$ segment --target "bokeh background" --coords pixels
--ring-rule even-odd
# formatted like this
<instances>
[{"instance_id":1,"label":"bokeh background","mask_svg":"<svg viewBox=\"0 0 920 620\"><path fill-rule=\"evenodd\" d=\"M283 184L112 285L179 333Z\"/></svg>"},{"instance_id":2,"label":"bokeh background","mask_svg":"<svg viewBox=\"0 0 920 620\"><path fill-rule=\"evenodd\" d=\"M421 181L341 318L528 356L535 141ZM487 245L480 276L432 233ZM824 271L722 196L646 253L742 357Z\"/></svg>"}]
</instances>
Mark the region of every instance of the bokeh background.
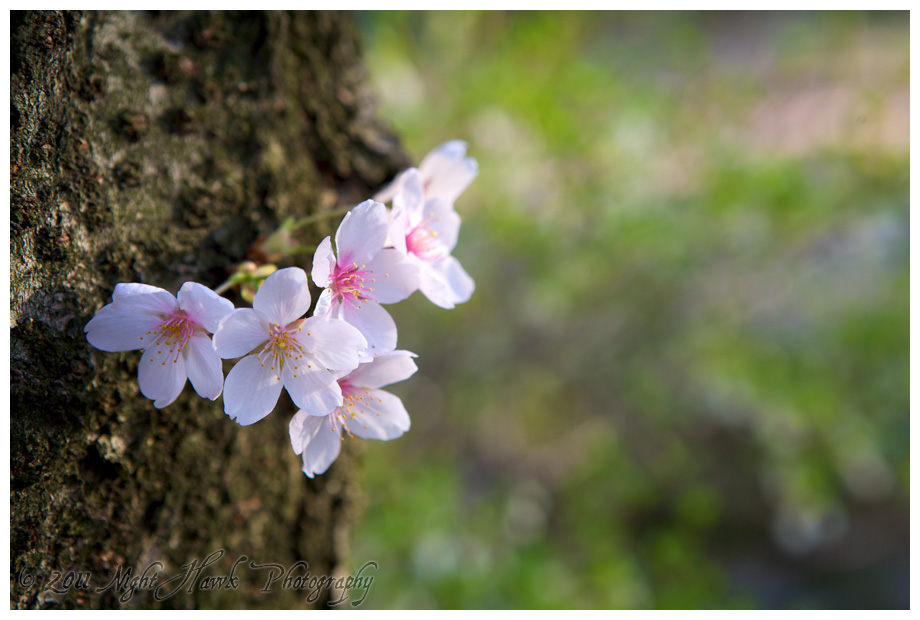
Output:
<instances>
[{"instance_id":1,"label":"bokeh background","mask_svg":"<svg viewBox=\"0 0 920 620\"><path fill-rule=\"evenodd\" d=\"M383 607L679 607L909 607L909 18L907 14L537 13L373 13L360 15L365 54L382 110L417 161L444 140L466 139L481 175L455 204L465 220L455 254L478 283L474 299L452 311L440 310L418 294L391 309L400 328L400 346L419 353L419 374L395 388L413 417L413 430L399 441L367 444L365 484L369 502L351 550L356 566L373 559L381 565L368 604Z\"/></svg>"}]
</instances>

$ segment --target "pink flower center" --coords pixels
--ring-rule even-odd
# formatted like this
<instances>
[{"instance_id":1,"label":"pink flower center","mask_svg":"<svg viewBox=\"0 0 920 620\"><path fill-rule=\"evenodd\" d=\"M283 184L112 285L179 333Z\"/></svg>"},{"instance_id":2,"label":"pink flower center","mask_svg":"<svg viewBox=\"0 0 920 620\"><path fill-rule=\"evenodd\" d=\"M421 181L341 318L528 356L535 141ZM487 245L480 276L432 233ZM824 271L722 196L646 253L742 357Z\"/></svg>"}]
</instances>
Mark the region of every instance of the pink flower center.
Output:
<instances>
[{"instance_id":1,"label":"pink flower center","mask_svg":"<svg viewBox=\"0 0 920 620\"><path fill-rule=\"evenodd\" d=\"M365 265L358 265L354 262L342 266L337 264L334 270L330 287L334 295L338 297L342 303L358 308L366 301L373 298L371 284L375 283L374 272L365 269Z\"/></svg>"},{"instance_id":2,"label":"pink flower center","mask_svg":"<svg viewBox=\"0 0 920 620\"><path fill-rule=\"evenodd\" d=\"M345 434L352 438L354 437L348 425L361 424L366 430L367 426L360 417L373 414L377 416L380 415L367 408L367 401L373 400L369 389L357 387L351 384L346 377L338 380L343 396L343 405L335 409L328 417L329 424L332 431L340 434L342 440L346 439ZM340 427L345 433L341 433Z\"/></svg>"},{"instance_id":3,"label":"pink flower center","mask_svg":"<svg viewBox=\"0 0 920 620\"><path fill-rule=\"evenodd\" d=\"M313 368L311 363L302 361L305 353L304 344L298 340L298 336L303 331L301 326L302 320L297 320L283 327L278 324L269 327L269 341L265 343L262 350L257 356L257 360L261 362L261 368L269 363L269 368L278 374L277 379L281 380L281 369L286 364L290 364L293 376L296 379L298 371L303 371L304 364L308 370ZM308 331L307 336L311 335Z\"/></svg>"},{"instance_id":4,"label":"pink flower center","mask_svg":"<svg viewBox=\"0 0 920 620\"><path fill-rule=\"evenodd\" d=\"M415 227L410 231L406 237L406 243L407 251L413 254L423 261L430 262L435 260L444 255L444 245L439 241L437 232L431 228L427 222L423 220Z\"/></svg>"},{"instance_id":5,"label":"pink flower center","mask_svg":"<svg viewBox=\"0 0 920 620\"><path fill-rule=\"evenodd\" d=\"M179 356L184 349L188 341L197 331L202 329L196 322L189 318L183 310L178 310L152 330L148 330L144 336L140 337L141 341L149 342L144 348L144 353L150 353L149 361L154 362L157 357L164 367L168 362L177 363Z\"/></svg>"}]
</instances>

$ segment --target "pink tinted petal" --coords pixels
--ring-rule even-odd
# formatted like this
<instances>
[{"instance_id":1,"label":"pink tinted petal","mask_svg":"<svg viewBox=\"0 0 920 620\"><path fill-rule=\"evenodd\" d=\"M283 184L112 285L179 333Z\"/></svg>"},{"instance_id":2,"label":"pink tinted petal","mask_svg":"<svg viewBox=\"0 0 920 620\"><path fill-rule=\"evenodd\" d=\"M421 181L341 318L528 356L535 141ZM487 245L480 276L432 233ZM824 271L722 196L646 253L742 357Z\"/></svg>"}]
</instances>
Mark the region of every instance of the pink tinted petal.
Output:
<instances>
[{"instance_id":1,"label":"pink tinted petal","mask_svg":"<svg viewBox=\"0 0 920 620\"><path fill-rule=\"evenodd\" d=\"M271 369L268 361L263 365L256 355L250 355L239 361L226 377L223 397L225 408L225 413L241 425L250 425L266 417L275 408L283 386L278 369Z\"/></svg>"},{"instance_id":2,"label":"pink tinted petal","mask_svg":"<svg viewBox=\"0 0 920 620\"><path fill-rule=\"evenodd\" d=\"M311 415L316 416L325 416L343 403L341 390L337 382L329 372L317 366L317 362L306 357L298 361L296 369L292 363L285 363L282 372L284 385L296 405ZM309 368L308 364L314 368Z\"/></svg>"},{"instance_id":3,"label":"pink tinted petal","mask_svg":"<svg viewBox=\"0 0 920 620\"><path fill-rule=\"evenodd\" d=\"M475 159L465 157L466 147L465 142L457 140L440 146L427 155L419 166L424 184L426 199L439 198L451 204L465 190L478 174L478 165Z\"/></svg>"},{"instance_id":4,"label":"pink tinted petal","mask_svg":"<svg viewBox=\"0 0 920 620\"><path fill-rule=\"evenodd\" d=\"M234 311L234 306L230 301L218 295L208 288L195 282L186 282L180 289L177 296L179 307L186 312L187 316L210 333L215 332L222 318Z\"/></svg>"},{"instance_id":5,"label":"pink tinted petal","mask_svg":"<svg viewBox=\"0 0 920 620\"><path fill-rule=\"evenodd\" d=\"M291 322L302 317L309 309L311 300L306 273L296 266L276 271L266 278L256 293L253 303L253 308L258 312L270 323L285 326Z\"/></svg>"},{"instance_id":6,"label":"pink tinted petal","mask_svg":"<svg viewBox=\"0 0 920 620\"><path fill-rule=\"evenodd\" d=\"M95 347L101 350L110 352L134 350L147 346L143 338L159 324L160 318L150 314L130 312L110 304L100 309L84 329L88 341Z\"/></svg>"},{"instance_id":7,"label":"pink tinted petal","mask_svg":"<svg viewBox=\"0 0 920 620\"><path fill-rule=\"evenodd\" d=\"M360 265L370 260L381 250L387 237L389 221L385 206L381 203L371 200L367 200L353 208L345 217L338 229L335 238L336 249L338 256L338 264L343 265L354 262Z\"/></svg>"},{"instance_id":8,"label":"pink tinted petal","mask_svg":"<svg viewBox=\"0 0 920 620\"><path fill-rule=\"evenodd\" d=\"M340 453L342 440L339 432L331 427L328 421L328 417L316 418L321 424L304 448L302 454L303 464L302 471L310 478L325 473Z\"/></svg>"},{"instance_id":9,"label":"pink tinted petal","mask_svg":"<svg viewBox=\"0 0 920 620\"><path fill-rule=\"evenodd\" d=\"M344 321L332 318L314 316L307 319L301 326L303 334L299 338L303 340L305 349L325 368L331 370L351 370L358 366L360 354L367 348L367 341L360 331ZM377 306L377 303L364 303L364 307Z\"/></svg>"},{"instance_id":10,"label":"pink tinted petal","mask_svg":"<svg viewBox=\"0 0 920 620\"><path fill-rule=\"evenodd\" d=\"M410 296L419 287L419 271L416 265L408 261L405 255L394 249L384 249L371 261L367 265L367 269L374 272L368 285L372 290L371 295L381 303L395 303L403 300Z\"/></svg>"},{"instance_id":11,"label":"pink tinted petal","mask_svg":"<svg viewBox=\"0 0 920 620\"><path fill-rule=\"evenodd\" d=\"M367 355L362 358L367 359L377 354L381 354L395 349L397 341L397 329L394 321L389 313L380 304L373 302L365 302L359 309L348 305L342 305L341 316L349 324L357 328L367 341Z\"/></svg>"},{"instance_id":12,"label":"pink tinted petal","mask_svg":"<svg viewBox=\"0 0 920 620\"><path fill-rule=\"evenodd\" d=\"M327 287L329 283L329 278L336 264L336 259L332 249L331 240L328 236L319 244L314 255L312 271L311 275L314 282L318 287L323 288Z\"/></svg>"},{"instance_id":13,"label":"pink tinted petal","mask_svg":"<svg viewBox=\"0 0 920 620\"><path fill-rule=\"evenodd\" d=\"M186 370L189 380L198 394L203 397L214 401L220 394L223 387L223 376L221 360L214 349L210 338L199 332L191 338L186 345L185 356Z\"/></svg>"},{"instance_id":14,"label":"pink tinted petal","mask_svg":"<svg viewBox=\"0 0 920 620\"><path fill-rule=\"evenodd\" d=\"M179 308L175 297L167 291L160 288L138 283L118 283L113 293L113 303L126 310L132 312L158 315L162 318L175 312Z\"/></svg>"},{"instance_id":15,"label":"pink tinted petal","mask_svg":"<svg viewBox=\"0 0 920 620\"><path fill-rule=\"evenodd\" d=\"M423 294L433 303L449 310L457 304L463 303L469 300L475 288L475 284L471 277L465 272L457 259L451 256L446 256L422 271L420 289Z\"/></svg>"},{"instance_id":16,"label":"pink tinted petal","mask_svg":"<svg viewBox=\"0 0 920 620\"><path fill-rule=\"evenodd\" d=\"M442 244L449 254L456 245L461 223L461 219L450 203L440 199L432 199L425 204L423 216L430 230L434 232L438 241Z\"/></svg>"},{"instance_id":17,"label":"pink tinted petal","mask_svg":"<svg viewBox=\"0 0 920 620\"><path fill-rule=\"evenodd\" d=\"M413 360L415 354L407 351L399 350L379 355L372 362L362 364L348 375L348 382L356 387L376 389L405 380L414 374L417 370L417 366Z\"/></svg>"},{"instance_id":18,"label":"pink tinted petal","mask_svg":"<svg viewBox=\"0 0 920 620\"><path fill-rule=\"evenodd\" d=\"M149 348L142 355L138 371L138 381L141 392L146 397L153 400L156 408L163 408L175 401L181 392L186 382L187 377L185 363L182 355L170 354L167 350L161 349L160 352Z\"/></svg>"},{"instance_id":19,"label":"pink tinted petal","mask_svg":"<svg viewBox=\"0 0 920 620\"><path fill-rule=\"evenodd\" d=\"M346 422L348 430L356 436L367 439L390 440L400 436L409 430L411 424L409 416L401 400L392 394L381 390L371 390L363 401L361 406L354 408L356 415Z\"/></svg>"},{"instance_id":20,"label":"pink tinted petal","mask_svg":"<svg viewBox=\"0 0 920 620\"><path fill-rule=\"evenodd\" d=\"M241 357L248 354L261 346L269 340L268 326L253 309L246 308L236 310L222 319L213 337L214 346L220 358L229 359Z\"/></svg>"}]
</instances>

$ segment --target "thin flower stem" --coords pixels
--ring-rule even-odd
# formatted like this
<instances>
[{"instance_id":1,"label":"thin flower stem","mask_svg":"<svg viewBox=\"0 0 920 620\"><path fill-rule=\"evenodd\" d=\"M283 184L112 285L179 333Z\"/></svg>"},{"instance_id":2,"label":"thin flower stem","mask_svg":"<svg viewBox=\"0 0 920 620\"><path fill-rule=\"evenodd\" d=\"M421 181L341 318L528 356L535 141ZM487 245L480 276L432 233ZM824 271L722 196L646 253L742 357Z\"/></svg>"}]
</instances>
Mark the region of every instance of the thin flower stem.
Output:
<instances>
[{"instance_id":1,"label":"thin flower stem","mask_svg":"<svg viewBox=\"0 0 920 620\"><path fill-rule=\"evenodd\" d=\"M352 209L349 207L344 207L311 215L301 219L289 225L282 226L282 230L293 231L325 219L347 214ZM284 249L284 254L310 254L315 253L317 247L310 245L302 245L298 246L289 246ZM214 292L218 294L222 294L241 282L231 279L226 281L217 287Z\"/></svg>"},{"instance_id":2,"label":"thin flower stem","mask_svg":"<svg viewBox=\"0 0 920 620\"><path fill-rule=\"evenodd\" d=\"M223 283L216 288L214 292L219 295L229 290L235 283L228 280Z\"/></svg>"},{"instance_id":3,"label":"thin flower stem","mask_svg":"<svg viewBox=\"0 0 920 620\"><path fill-rule=\"evenodd\" d=\"M298 246L290 246L285 249L285 253L290 254L304 254L313 253L317 250L316 246L308 245L302 245Z\"/></svg>"},{"instance_id":4,"label":"thin flower stem","mask_svg":"<svg viewBox=\"0 0 920 620\"><path fill-rule=\"evenodd\" d=\"M347 214L351 209L351 207L344 207L311 215L296 221L290 228L290 230L295 230L325 219Z\"/></svg>"}]
</instances>

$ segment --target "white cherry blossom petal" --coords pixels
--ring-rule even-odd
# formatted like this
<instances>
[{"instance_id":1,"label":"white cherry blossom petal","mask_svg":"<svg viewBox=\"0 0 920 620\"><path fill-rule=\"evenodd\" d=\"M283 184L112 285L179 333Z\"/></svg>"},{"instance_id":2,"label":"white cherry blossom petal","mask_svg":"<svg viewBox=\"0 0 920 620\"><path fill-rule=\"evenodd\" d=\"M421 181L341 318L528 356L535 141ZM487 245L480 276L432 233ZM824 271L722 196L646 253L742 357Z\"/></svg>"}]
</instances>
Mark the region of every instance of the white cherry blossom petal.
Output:
<instances>
[{"instance_id":1,"label":"white cherry blossom petal","mask_svg":"<svg viewBox=\"0 0 920 620\"><path fill-rule=\"evenodd\" d=\"M390 224L388 240L395 250L403 254L407 253L406 237L411 229L408 222L408 217L400 200L394 199L394 205L390 213Z\"/></svg>"},{"instance_id":2,"label":"white cherry blossom petal","mask_svg":"<svg viewBox=\"0 0 920 620\"><path fill-rule=\"evenodd\" d=\"M223 387L223 376L221 360L214 348L210 338L202 333L198 333L188 340L185 352L185 362L188 378L196 392L202 397L214 400L221 394Z\"/></svg>"},{"instance_id":3,"label":"white cherry blossom petal","mask_svg":"<svg viewBox=\"0 0 920 620\"><path fill-rule=\"evenodd\" d=\"M455 162L464 159L468 146L464 140L456 139L444 143L436 147L426 154L419 166L420 170L427 175L442 173L446 170L450 170L455 164Z\"/></svg>"},{"instance_id":4,"label":"white cherry blossom petal","mask_svg":"<svg viewBox=\"0 0 920 620\"><path fill-rule=\"evenodd\" d=\"M113 304L127 311L131 312L161 316L173 314L179 307L176 298L169 292L161 288L138 283L118 283L113 293Z\"/></svg>"},{"instance_id":5,"label":"white cherry blossom petal","mask_svg":"<svg viewBox=\"0 0 920 620\"><path fill-rule=\"evenodd\" d=\"M475 282L464 269L459 261L454 256L450 256L445 259L446 267L445 272L446 280L450 289L454 294L454 304L464 303L470 299L475 289Z\"/></svg>"},{"instance_id":6,"label":"white cherry blossom petal","mask_svg":"<svg viewBox=\"0 0 920 620\"><path fill-rule=\"evenodd\" d=\"M331 290L327 288L320 295L313 313L313 316L333 316L336 304L334 302L334 296Z\"/></svg>"},{"instance_id":7,"label":"white cherry blossom petal","mask_svg":"<svg viewBox=\"0 0 920 620\"><path fill-rule=\"evenodd\" d=\"M345 420L345 424L350 432L354 435L362 438L386 441L394 439L408 431L411 425L409 416L401 400L393 394L380 390L371 390L365 396L360 405L354 408L355 416Z\"/></svg>"},{"instance_id":8,"label":"white cherry blossom petal","mask_svg":"<svg viewBox=\"0 0 920 620\"><path fill-rule=\"evenodd\" d=\"M289 423L289 432L292 448L295 454L300 455L318 431L325 424L328 428L328 421L323 417L315 417L302 410L298 410Z\"/></svg>"},{"instance_id":9,"label":"white cherry blossom petal","mask_svg":"<svg viewBox=\"0 0 920 620\"><path fill-rule=\"evenodd\" d=\"M222 318L235 310L233 304L228 300L218 295L208 288L195 282L186 282L180 289L177 295L179 307L186 312L187 316L201 326L210 333L215 333Z\"/></svg>"},{"instance_id":10,"label":"white cherry blossom petal","mask_svg":"<svg viewBox=\"0 0 920 620\"><path fill-rule=\"evenodd\" d=\"M250 353L263 345L269 340L268 326L253 309L241 308L223 318L213 336L214 346L219 356L224 359L231 359L241 357Z\"/></svg>"},{"instance_id":11,"label":"white cherry blossom petal","mask_svg":"<svg viewBox=\"0 0 920 620\"><path fill-rule=\"evenodd\" d=\"M398 213L405 218L404 226L410 228L422 220L422 208L424 204L425 197L422 178L418 169L410 168L401 175L400 180L401 184L399 193L393 199L394 214Z\"/></svg>"},{"instance_id":12,"label":"white cherry blossom petal","mask_svg":"<svg viewBox=\"0 0 920 620\"><path fill-rule=\"evenodd\" d=\"M335 236L335 242L339 265L348 264L354 262L360 265L370 260L381 250L388 234L389 221L385 206L381 203L371 200L367 200L354 207L345 217L338 229Z\"/></svg>"},{"instance_id":13,"label":"white cherry blossom petal","mask_svg":"<svg viewBox=\"0 0 920 620\"><path fill-rule=\"evenodd\" d=\"M98 349L109 352L127 351L140 349L145 347L144 337L150 332L156 328L160 321L158 317L152 314L130 312L113 304L109 304L100 309L84 328L87 339L92 345Z\"/></svg>"},{"instance_id":14,"label":"white cherry blossom petal","mask_svg":"<svg viewBox=\"0 0 920 620\"><path fill-rule=\"evenodd\" d=\"M408 261L404 254L395 249L384 249L378 253L376 257L367 264L367 269L373 272L372 279L368 284L371 290L371 294L381 303L391 304L401 301L409 297L419 286L419 270L416 265Z\"/></svg>"},{"instance_id":15,"label":"white cherry blossom petal","mask_svg":"<svg viewBox=\"0 0 920 620\"><path fill-rule=\"evenodd\" d=\"M451 309L456 305L468 301L475 289L475 284L473 280L465 271L457 259L451 256L446 256L435 263L426 265L428 268L422 270L421 275L420 291L433 303L447 309Z\"/></svg>"},{"instance_id":16,"label":"white cherry blossom petal","mask_svg":"<svg viewBox=\"0 0 920 620\"><path fill-rule=\"evenodd\" d=\"M306 273L296 266L276 271L267 277L258 290L253 301L253 309L260 313L270 324L286 325L297 319L301 318L309 309L311 301Z\"/></svg>"},{"instance_id":17,"label":"white cherry blossom petal","mask_svg":"<svg viewBox=\"0 0 920 620\"><path fill-rule=\"evenodd\" d=\"M345 304L341 306L339 314L344 321L353 326L366 338L367 346L367 354L361 359L368 359L377 354L381 354L395 349L397 342L397 328L392 316L379 304L373 301L364 303L359 309Z\"/></svg>"},{"instance_id":18,"label":"white cherry blossom petal","mask_svg":"<svg viewBox=\"0 0 920 620\"><path fill-rule=\"evenodd\" d=\"M117 283L113 293L113 299L124 296L140 295L141 294L169 293L162 288L140 283Z\"/></svg>"},{"instance_id":19,"label":"white cherry blossom petal","mask_svg":"<svg viewBox=\"0 0 920 620\"><path fill-rule=\"evenodd\" d=\"M448 253L452 252L456 245L461 224L461 217L454 209L452 204L441 199L432 199L425 204L423 216L426 223L444 249Z\"/></svg>"},{"instance_id":20,"label":"white cherry blossom petal","mask_svg":"<svg viewBox=\"0 0 920 620\"><path fill-rule=\"evenodd\" d=\"M242 359L235 365L226 378L224 385L224 397L225 413L241 425L250 425L269 415L276 405L283 386L279 368L272 369L268 360L264 364L253 354Z\"/></svg>"},{"instance_id":21,"label":"white cherry blossom petal","mask_svg":"<svg viewBox=\"0 0 920 620\"><path fill-rule=\"evenodd\" d=\"M286 363L282 370L283 382L294 403L301 409L313 416L325 416L342 404L342 395L340 386L331 374L326 370L319 367L317 362L308 358L300 359L296 367L290 363Z\"/></svg>"},{"instance_id":22,"label":"white cherry blossom petal","mask_svg":"<svg viewBox=\"0 0 920 620\"><path fill-rule=\"evenodd\" d=\"M449 203L453 203L475 178L478 174L478 165L475 159L465 157L467 147L465 142L456 140L444 144L431 151L423 160L419 167L423 182L426 201L437 197Z\"/></svg>"},{"instance_id":23,"label":"white cherry blossom petal","mask_svg":"<svg viewBox=\"0 0 920 620\"><path fill-rule=\"evenodd\" d=\"M169 353L166 349L156 350L147 349L142 355L138 370L138 381L141 393L146 397L154 401L154 406L159 409L167 406L176 400L185 385L187 377L184 357L175 353Z\"/></svg>"},{"instance_id":24,"label":"white cherry blossom petal","mask_svg":"<svg viewBox=\"0 0 920 620\"><path fill-rule=\"evenodd\" d=\"M351 370L358 366L360 356L367 347L368 341L355 326L339 319L319 316L314 316L305 320L301 327L301 337L306 348L322 367L331 370ZM364 307L377 306L377 303L367 303Z\"/></svg>"},{"instance_id":25,"label":"white cherry blossom petal","mask_svg":"<svg viewBox=\"0 0 920 620\"><path fill-rule=\"evenodd\" d=\"M413 359L416 355L408 351L397 350L377 356L372 362L360 365L348 375L348 382L357 387L376 389L407 379L415 373L418 369Z\"/></svg>"},{"instance_id":26,"label":"white cherry blossom petal","mask_svg":"<svg viewBox=\"0 0 920 620\"><path fill-rule=\"evenodd\" d=\"M376 194L374 195L373 200L383 203L389 202L392 200L401 192L403 179L406 171L404 171L395 176L393 180Z\"/></svg>"},{"instance_id":27,"label":"white cherry blossom petal","mask_svg":"<svg viewBox=\"0 0 920 620\"><path fill-rule=\"evenodd\" d=\"M327 236L319 245L314 253L313 264L311 275L314 282L318 287L323 288L327 287L329 282L330 277L336 265L336 258L332 249L331 238Z\"/></svg>"},{"instance_id":28,"label":"white cherry blossom petal","mask_svg":"<svg viewBox=\"0 0 920 620\"><path fill-rule=\"evenodd\" d=\"M305 443L302 452L303 463L302 470L309 478L325 473L340 454L342 441L340 433L329 424L328 416L314 418L303 422L303 426L316 430ZM298 412L299 415L304 412Z\"/></svg>"}]
</instances>

